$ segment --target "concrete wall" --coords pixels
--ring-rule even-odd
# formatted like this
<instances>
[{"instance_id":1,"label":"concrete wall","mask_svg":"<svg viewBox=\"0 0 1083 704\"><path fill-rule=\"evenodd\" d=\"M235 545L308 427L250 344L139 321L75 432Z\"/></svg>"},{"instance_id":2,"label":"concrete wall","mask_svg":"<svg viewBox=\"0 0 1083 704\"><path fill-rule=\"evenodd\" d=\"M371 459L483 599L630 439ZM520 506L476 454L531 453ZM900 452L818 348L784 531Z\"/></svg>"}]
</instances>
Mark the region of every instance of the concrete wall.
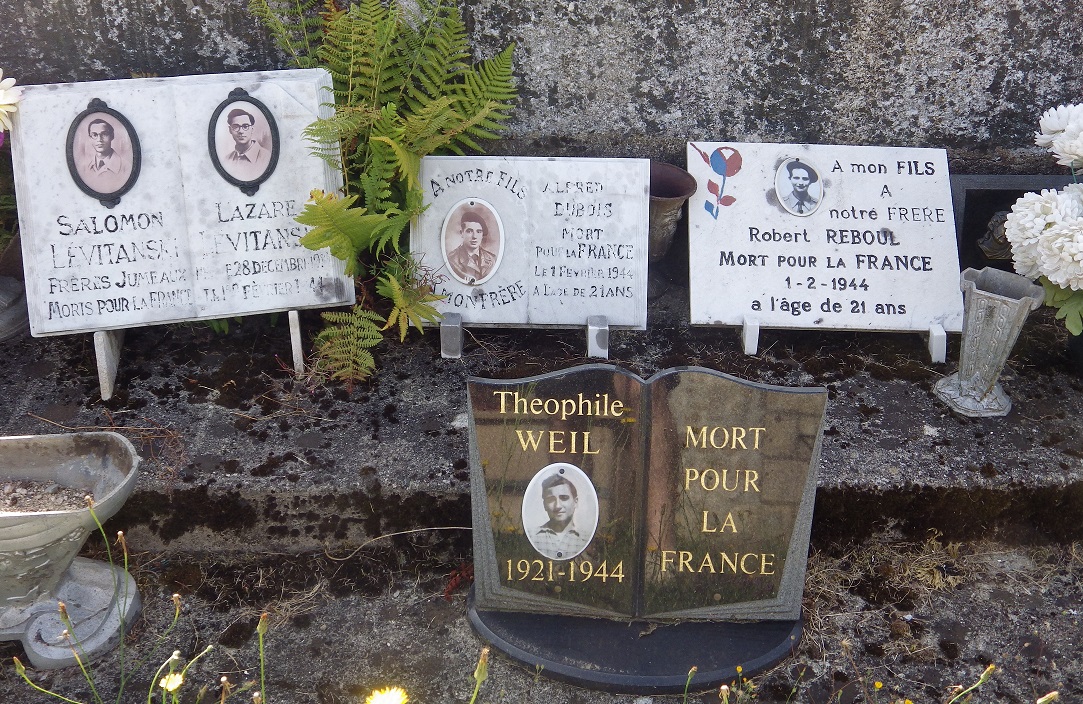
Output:
<instances>
[{"instance_id":1,"label":"concrete wall","mask_svg":"<svg viewBox=\"0 0 1083 704\"><path fill-rule=\"evenodd\" d=\"M682 164L685 140L781 141L947 147L956 173L1059 172L1052 159L1031 145L1039 113L1055 104L1083 100L1083 17L1075 0L775 0L759 3L742 0L465 0L463 14L480 56L489 56L510 40L519 43L516 65L523 100L511 127L511 139L497 149L504 153L662 157ZM23 83L124 78L136 71L170 75L283 67L282 59L239 0L112 0L109 4L88 0L19 0L0 25L0 68Z\"/></svg>"}]
</instances>

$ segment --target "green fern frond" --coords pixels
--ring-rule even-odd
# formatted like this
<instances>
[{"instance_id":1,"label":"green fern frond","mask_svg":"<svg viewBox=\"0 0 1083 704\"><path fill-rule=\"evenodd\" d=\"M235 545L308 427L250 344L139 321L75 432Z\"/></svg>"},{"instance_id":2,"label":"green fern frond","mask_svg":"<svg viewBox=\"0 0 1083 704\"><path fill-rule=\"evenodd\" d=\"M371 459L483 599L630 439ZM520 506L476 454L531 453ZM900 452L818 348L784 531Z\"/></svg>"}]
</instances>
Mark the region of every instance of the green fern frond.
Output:
<instances>
[{"instance_id":1,"label":"green fern frond","mask_svg":"<svg viewBox=\"0 0 1083 704\"><path fill-rule=\"evenodd\" d=\"M381 326L385 321L382 317L360 305L356 305L350 312L326 312L322 314L327 326L315 337L314 346L318 356L317 369L330 373L331 377L351 384L368 378L375 369L375 361L370 350L384 340Z\"/></svg>"},{"instance_id":2,"label":"green fern frond","mask_svg":"<svg viewBox=\"0 0 1083 704\"><path fill-rule=\"evenodd\" d=\"M459 143L473 150L479 149L472 139L496 139L505 128L504 123L510 118L517 96L512 68L512 58L515 45L511 44L501 53L482 62L465 74L463 83L451 93L456 99L456 107L462 114L480 117L461 132L462 136L456 139Z\"/></svg>"},{"instance_id":3,"label":"green fern frond","mask_svg":"<svg viewBox=\"0 0 1083 704\"><path fill-rule=\"evenodd\" d=\"M380 116L380 111L363 106L342 106L337 109L331 117L318 119L306 127L302 134L312 145L312 152L336 168L341 170L343 161L348 161L364 158L365 150L359 148L362 139L367 137L368 132Z\"/></svg>"},{"instance_id":4,"label":"green fern frond","mask_svg":"<svg viewBox=\"0 0 1083 704\"><path fill-rule=\"evenodd\" d=\"M389 272L377 282L377 292L392 301L393 307L387 318L384 331L397 325L400 336L400 342L404 341L411 324L423 334L423 322L437 322L442 316L430 303L441 300L443 297L434 294L430 286L416 284L409 287L404 286L393 272Z\"/></svg>"},{"instance_id":5,"label":"green fern frond","mask_svg":"<svg viewBox=\"0 0 1083 704\"><path fill-rule=\"evenodd\" d=\"M356 271L358 254L368 250L378 238L380 228L386 224L388 216L380 213L368 214L364 208L351 208L358 196L347 196L342 198L314 190L311 201L306 202L304 209L295 219L301 224L313 228L298 241L309 249L318 250L328 246L331 254L346 262L345 274L352 276Z\"/></svg>"},{"instance_id":6,"label":"green fern frond","mask_svg":"<svg viewBox=\"0 0 1083 704\"><path fill-rule=\"evenodd\" d=\"M277 44L289 58L290 63L297 68L312 68L318 65L315 53L323 34L324 17L314 11L318 0L276 0L273 8L268 0L250 0L248 7L250 12L264 24Z\"/></svg>"},{"instance_id":7,"label":"green fern frond","mask_svg":"<svg viewBox=\"0 0 1083 704\"><path fill-rule=\"evenodd\" d=\"M457 6L447 0L426 1L419 3L417 18L404 32L404 42L408 53L403 67L406 78L401 97L411 110L418 110L431 100L435 100L447 92L447 87L459 81L461 75L469 69L470 54L468 37Z\"/></svg>"}]
</instances>

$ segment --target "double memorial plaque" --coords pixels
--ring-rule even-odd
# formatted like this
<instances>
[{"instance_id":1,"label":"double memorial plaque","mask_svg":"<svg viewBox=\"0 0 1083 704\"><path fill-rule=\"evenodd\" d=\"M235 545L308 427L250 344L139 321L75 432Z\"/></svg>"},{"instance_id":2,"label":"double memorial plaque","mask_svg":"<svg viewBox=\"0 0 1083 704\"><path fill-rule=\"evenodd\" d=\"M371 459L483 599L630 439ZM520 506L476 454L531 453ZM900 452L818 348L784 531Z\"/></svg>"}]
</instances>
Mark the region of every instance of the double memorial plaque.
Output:
<instances>
[{"instance_id":1,"label":"double memorial plaque","mask_svg":"<svg viewBox=\"0 0 1083 704\"><path fill-rule=\"evenodd\" d=\"M592 365L532 378L504 381L473 379L469 384L476 585L471 617L480 631L514 656L566 679L626 691L668 691L683 685L689 668L695 664L705 678L732 678L739 663L746 673L788 653L800 628L800 607L826 397L823 388L783 388L750 383L708 369L668 369L646 380L609 365ZM683 621L641 638L628 621ZM705 648L712 638L738 638L752 644L747 649ZM671 644L684 638L695 629L695 650ZM546 641L554 632L565 633L560 642ZM616 647L610 663L604 651Z\"/></svg>"}]
</instances>

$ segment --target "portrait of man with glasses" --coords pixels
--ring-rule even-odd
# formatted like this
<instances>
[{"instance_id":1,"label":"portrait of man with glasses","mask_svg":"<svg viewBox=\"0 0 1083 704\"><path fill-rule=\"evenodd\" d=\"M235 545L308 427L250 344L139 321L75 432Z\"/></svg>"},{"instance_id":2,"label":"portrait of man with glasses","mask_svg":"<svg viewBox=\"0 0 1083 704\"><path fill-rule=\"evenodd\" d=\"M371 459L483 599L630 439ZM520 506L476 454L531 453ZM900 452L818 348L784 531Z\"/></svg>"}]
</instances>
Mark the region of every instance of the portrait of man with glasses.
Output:
<instances>
[{"instance_id":1,"label":"portrait of man with glasses","mask_svg":"<svg viewBox=\"0 0 1083 704\"><path fill-rule=\"evenodd\" d=\"M230 136L233 141L232 150L228 144L218 153L223 168L232 176L241 181L253 181L259 178L267 168L270 160L270 150L259 142L266 130L261 128L254 113L239 107L229 110L226 119Z\"/></svg>"}]
</instances>

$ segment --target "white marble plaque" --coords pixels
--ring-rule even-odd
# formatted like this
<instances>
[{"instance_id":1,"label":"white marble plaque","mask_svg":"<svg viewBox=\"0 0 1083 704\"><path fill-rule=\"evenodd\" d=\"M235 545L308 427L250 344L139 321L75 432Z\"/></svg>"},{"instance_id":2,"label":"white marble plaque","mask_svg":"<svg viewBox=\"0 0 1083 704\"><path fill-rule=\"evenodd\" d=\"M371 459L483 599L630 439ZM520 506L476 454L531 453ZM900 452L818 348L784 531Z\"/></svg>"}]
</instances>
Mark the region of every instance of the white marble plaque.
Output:
<instances>
[{"instance_id":1,"label":"white marble plaque","mask_svg":"<svg viewBox=\"0 0 1083 704\"><path fill-rule=\"evenodd\" d=\"M329 115L330 76L322 70L287 71L129 80L27 87L16 118L13 152L31 330L39 336L353 303L353 287L342 262L325 251L307 250L297 242L307 229L294 221L313 188L333 191L341 186L341 173L313 155L301 131L320 115Z\"/></svg>"},{"instance_id":2,"label":"white marble plaque","mask_svg":"<svg viewBox=\"0 0 1083 704\"><path fill-rule=\"evenodd\" d=\"M918 148L698 142L687 146L688 169L696 178L700 188L689 202L691 323L772 327L928 331L939 326L948 331L962 330L962 300L959 285L959 264L946 154L943 150Z\"/></svg>"},{"instance_id":3,"label":"white marble plaque","mask_svg":"<svg viewBox=\"0 0 1083 704\"><path fill-rule=\"evenodd\" d=\"M411 248L417 258L436 275L435 292L446 297L436 305L442 313L461 313L463 324L513 326L584 326L589 316L605 315L611 327L646 328L647 233L649 200L649 160L629 159L498 157L427 157L422 160L421 179L428 207L411 231Z\"/></svg>"}]
</instances>

